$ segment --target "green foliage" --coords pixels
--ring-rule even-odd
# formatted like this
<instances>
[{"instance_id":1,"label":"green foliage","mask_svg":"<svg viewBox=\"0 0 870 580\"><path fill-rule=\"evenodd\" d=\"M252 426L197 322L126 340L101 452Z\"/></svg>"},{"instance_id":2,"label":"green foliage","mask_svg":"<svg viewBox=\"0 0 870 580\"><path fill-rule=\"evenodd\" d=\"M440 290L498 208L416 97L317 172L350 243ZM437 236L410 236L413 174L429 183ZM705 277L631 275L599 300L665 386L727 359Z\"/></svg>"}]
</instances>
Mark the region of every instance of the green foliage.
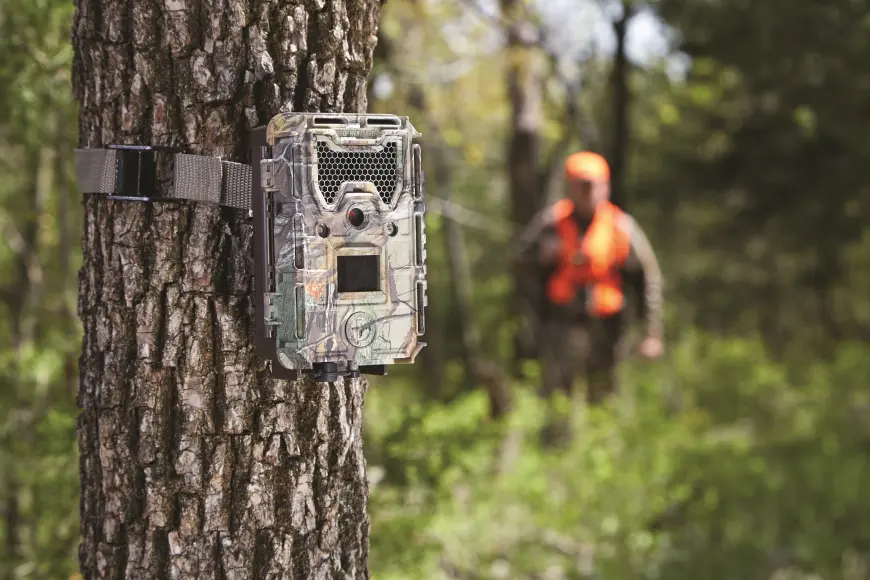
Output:
<instances>
[{"instance_id":1,"label":"green foliage","mask_svg":"<svg viewBox=\"0 0 870 580\"><path fill-rule=\"evenodd\" d=\"M868 539L870 466L865 456L868 442L866 378L870 368L866 348L844 346L833 363L817 366L801 380L789 379L785 369L766 355L760 344L695 335L674 346L672 358L654 367L635 363L625 369L629 391L611 407L590 411L580 407L574 413L575 442L565 450L543 450L536 441L546 413L540 401L523 385L515 385L519 395L518 410L501 425L487 424L486 398L477 391L447 405L429 405L400 428L368 433L370 447L384 447L388 452L369 467L377 472L384 461L403 466L402 472L386 476L372 488L372 568L375 578L441 578L450 567L468 573L470 578L535 578L542 570L558 568L565 578L766 578L791 568L829 578L845 578L844 565L854 560ZM392 384L372 390L369 401L380 408L395 390L411 389L411 385Z\"/></svg>"}]
</instances>

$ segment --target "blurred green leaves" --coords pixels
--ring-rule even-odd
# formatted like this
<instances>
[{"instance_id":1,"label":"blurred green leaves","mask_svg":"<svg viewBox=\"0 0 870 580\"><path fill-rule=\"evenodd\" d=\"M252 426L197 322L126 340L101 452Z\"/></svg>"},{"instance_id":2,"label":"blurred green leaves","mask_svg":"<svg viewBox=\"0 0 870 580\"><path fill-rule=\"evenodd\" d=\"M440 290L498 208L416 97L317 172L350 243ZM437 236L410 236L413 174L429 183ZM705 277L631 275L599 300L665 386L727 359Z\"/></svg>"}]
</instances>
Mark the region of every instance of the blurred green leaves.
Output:
<instances>
[{"instance_id":1,"label":"blurred green leaves","mask_svg":"<svg viewBox=\"0 0 870 580\"><path fill-rule=\"evenodd\" d=\"M475 392L447 406L432 405L389 451L391 458L416 474L398 485L388 478L373 489L372 570L375 578L431 578L444 562L482 578L535 578L534 573L556 565L567 578L585 577L583 569L593 567L606 578L750 578L773 573L784 553L792 564L827 578L840 577L847 552L859 549L868 534L861 523L870 511L870 470L863 449L870 435L866 422L843 423L843 400L825 395L838 372L862 376L870 366L847 348L832 366L817 366L810 376L795 382L756 344L696 334L675 346L669 362L654 369L636 363L625 370L631 390L611 408L574 411L576 441L565 450L545 451L536 444L544 413L540 400L519 383L518 411L497 429L485 424L485 400ZM505 440L519 438L523 449L509 468L500 469ZM660 385L676 380L684 404L678 413L669 404ZM390 397L389 390L371 391L372 402ZM405 510L393 507L405 497ZM834 414L839 427L829 424Z\"/></svg>"},{"instance_id":2,"label":"blurred green leaves","mask_svg":"<svg viewBox=\"0 0 870 580\"><path fill-rule=\"evenodd\" d=\"M0 533L0 577L13 579L68 578L77 571L78 515L78 464L75 431L75 368L80 336L74 309L75 269L79 262L77 240L80 227L80 205L71 182L70 153L78 133L70 82L72 55L70 32L73 2L5 0L0 6L0 172L0 295Z\"/></svg>"}]
</instances>

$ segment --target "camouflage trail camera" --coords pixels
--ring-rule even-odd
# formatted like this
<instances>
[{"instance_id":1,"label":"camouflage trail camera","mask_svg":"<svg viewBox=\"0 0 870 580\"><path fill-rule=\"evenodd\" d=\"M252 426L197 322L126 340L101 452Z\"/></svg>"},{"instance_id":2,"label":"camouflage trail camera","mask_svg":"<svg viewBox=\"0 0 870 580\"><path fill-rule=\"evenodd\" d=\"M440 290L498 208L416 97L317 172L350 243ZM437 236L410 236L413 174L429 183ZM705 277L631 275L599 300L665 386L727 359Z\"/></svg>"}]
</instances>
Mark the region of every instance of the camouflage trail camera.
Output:
<instances>
[{"instance_id":1,"label":"camouflage trail camera","mask_svg":"<svg viewBox=\"0 0 870 580\"><path fill-rule=\"evenodd\" d=\"M392 115L288 113L275 116L266 127L256 128L251 134L251 166L165 148L111 145L104 149L76 150L77 176L81 192L106 194L108 199L148 201L196 200L249 210L253 214L255 257L256 348L259 355L270 362L273 376L292 380L306 374L325 381L360 374L385 374L386 365L412 363L422 348L427 303L425 213L420 144L413 142L421 136L406 118ZM156 153L172 152L174 187L170 196L155 196Z\"/></svg>"},{"instance_id":2,"label":"camouflage trail camera","mask_svg":"<svg viewBox=\"0 0 870 580\"><path fill-rule=\"evenodd\" d=\"M260 166L252 197L256 230L264 233L255 240L258 292L265 296L256 318L262 322L258 337L261 356L273 361L273 367L291 371L315 369L329 374L362 371L382 373L385 364L411 363L424 345L418 340L425 330L426 268L423 197L419 145L412 142L419 135L407 119L394 116L286 114L273 117L265 131L256 136L265 158L252 154L255 169Z\"/></svg>"}]
</instances>

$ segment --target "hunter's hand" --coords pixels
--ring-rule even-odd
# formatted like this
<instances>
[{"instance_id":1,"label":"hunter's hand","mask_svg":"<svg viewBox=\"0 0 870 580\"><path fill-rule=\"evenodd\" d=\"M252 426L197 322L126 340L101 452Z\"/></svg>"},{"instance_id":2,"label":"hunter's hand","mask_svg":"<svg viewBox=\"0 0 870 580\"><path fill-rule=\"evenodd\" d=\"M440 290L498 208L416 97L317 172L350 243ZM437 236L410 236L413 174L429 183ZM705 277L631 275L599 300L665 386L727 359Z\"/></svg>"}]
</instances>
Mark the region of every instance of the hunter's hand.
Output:
<instances>
[{"instance_id":1,"label":"hunter's hand","mask_svg":"<svg viewBox=\"0 0 870 580\"><path fill-rule=\"evenodd\" d=\"M663 342L659 337L649 336L644 338L638 347L639 354L644 358L650 360L658 359L663 355L664 347Z\"/></svg>"}]
</instances>

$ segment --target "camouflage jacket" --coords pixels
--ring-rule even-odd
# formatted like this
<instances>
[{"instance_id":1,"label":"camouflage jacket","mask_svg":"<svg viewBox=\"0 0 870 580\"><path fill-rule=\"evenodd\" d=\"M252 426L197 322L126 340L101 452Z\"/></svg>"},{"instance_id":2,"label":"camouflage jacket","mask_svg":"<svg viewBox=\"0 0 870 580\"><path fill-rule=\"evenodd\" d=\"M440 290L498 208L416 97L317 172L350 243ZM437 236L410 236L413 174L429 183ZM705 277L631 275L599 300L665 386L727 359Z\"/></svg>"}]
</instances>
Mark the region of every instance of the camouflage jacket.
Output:
<instances>
[{"instance_id":1,"label":"camouflage jacket","mask_svg":"<svg viewBox=\"0 0 870 580\"><path fill-rule=\"evenodd\" d=\"M630 250L628 258L622 268L622 277L627 290L638 298L638 309L644 320L646 335L663 338L663 276L653 249L642 229L632 216L625 214L630 230ZM550 239L558 240L553 213L549 206L535 217L519 241L520 245L518 251L521 261L527 264L534 263L539 267L544 281L555 270L555 264L540 263L539 257L539 248ZM585 294L581 291L575 303L567 307L556 306L544 301L544 316L549 317L570 317L582 322L586 317ZM580 231L584 232L588 225L578 220Z\"/></svg>"}]
</instances>

